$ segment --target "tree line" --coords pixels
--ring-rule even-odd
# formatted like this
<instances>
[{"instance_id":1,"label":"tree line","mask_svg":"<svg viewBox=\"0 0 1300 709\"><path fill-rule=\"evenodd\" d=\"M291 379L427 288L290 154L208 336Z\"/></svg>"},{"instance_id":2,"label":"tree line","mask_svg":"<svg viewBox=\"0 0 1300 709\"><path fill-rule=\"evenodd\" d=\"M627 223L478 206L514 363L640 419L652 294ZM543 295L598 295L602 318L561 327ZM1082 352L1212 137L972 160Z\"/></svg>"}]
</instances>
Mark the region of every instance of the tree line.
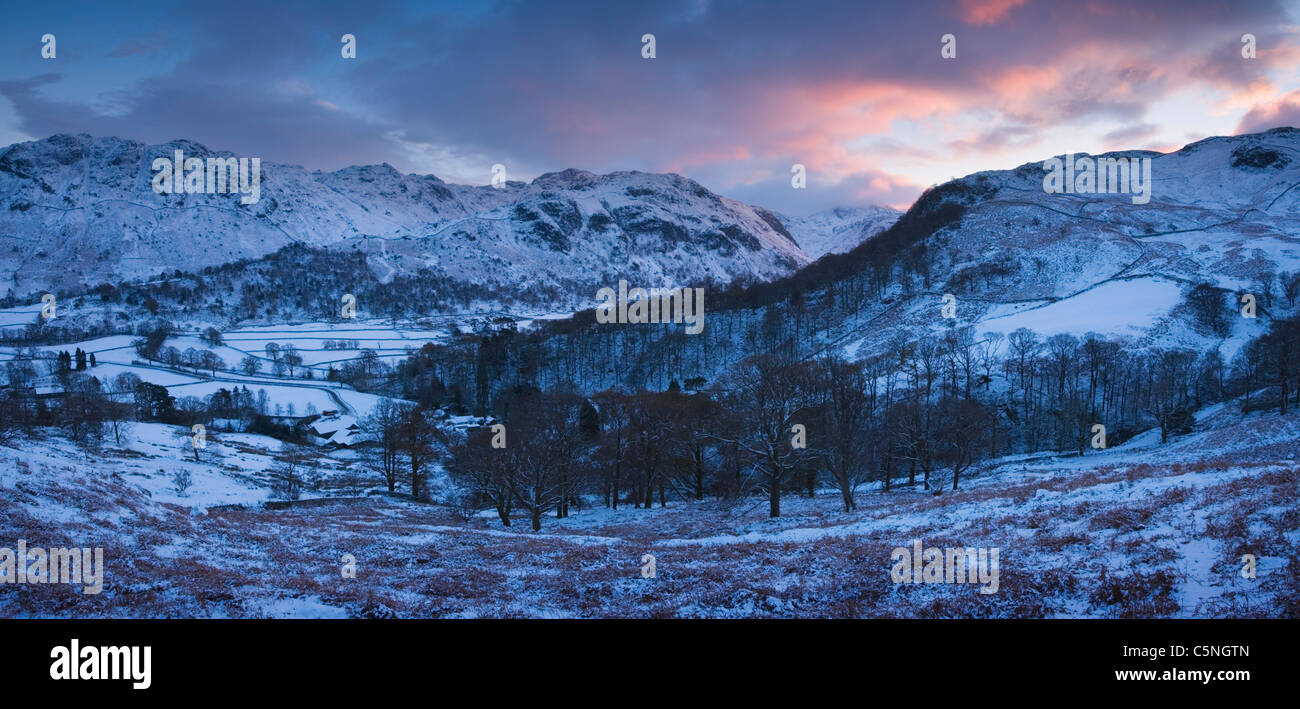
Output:
<instances>
[{"instance_id":1,"label":"tree line","mask_svg":"<svg viewBox=\"0 0 1300 709\"><path fill-rule=\"evenodd\" d=\"M780 516L782 495L813 496L820 487L832 486L846 511L856 509L855 494L871 483L884 493L903 486L936 493L958 489L964 476L983 460L1018 452L1043 451L1085 456L1096 447L1098 426L1104 427L1103 446L1113 446L1148 428L1158 428L1162 442L1193 430L1196 409L1236 397L1247 411L1269 406L1284 414L1300 405L1300 319L1277 320L1228 367L1218 353L1178 349L1129 351L1125 342L1093 334L1040 336L1024 328L1005 336L955 327L937 336L893 343L886 353L857 362L831 355L804 361L771 353L751 356L712 386L690 391L673 382L665 391L607 390L587 395L520 383L494 398L491 413L502 429L484 426L454 432L438 426L426 404L390 404L386 415L368 422L383 444L385 477L391 490L409 473L411 490L420 491L424 474L440 459L467 506L493 511L507 527L513 513L524 512L536 530L545 514L566 517L571 507L593 498L609 508L665 506L669 500L717 499L734 503L758 494L766 499L770 516Z\"/></svg>"}]
</instances>

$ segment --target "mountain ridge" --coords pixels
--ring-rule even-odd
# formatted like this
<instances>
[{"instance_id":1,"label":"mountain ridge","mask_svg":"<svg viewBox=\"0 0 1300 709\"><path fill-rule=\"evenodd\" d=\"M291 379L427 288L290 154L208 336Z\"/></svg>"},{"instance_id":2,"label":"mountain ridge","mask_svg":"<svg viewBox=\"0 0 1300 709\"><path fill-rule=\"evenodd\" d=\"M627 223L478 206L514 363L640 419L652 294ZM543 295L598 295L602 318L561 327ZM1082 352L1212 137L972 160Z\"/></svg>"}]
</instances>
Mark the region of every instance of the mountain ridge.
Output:
<instances>
[{"instance_id":1,"label":"mountain ridge","mask_svg":"<svg viewBox=\"0 0 1300 709\"><path fill-rule=\"evenodd\" d=\"M815 258L800 247L776 213L721 196L678 174L619 171L601 175L573 168L544 174L527 183L511 181L498 187L451 184L433 175L403 174L388 163L309 171L300 166L261 162L260 201L241 205L238 194L154 194L151 161L181 150L187 158L237 157L184 138L155 145L119 138L63 134L12 145L0 152L0 248L10 295L143 278L175 269L196 271L205 266L266 256L291 243L364 252L373 271L381 277L430 269L459 282L556 288L578 283L594 286L627 277L650 286L770 279L791 273Z\"/></svg>"}]
</instances>

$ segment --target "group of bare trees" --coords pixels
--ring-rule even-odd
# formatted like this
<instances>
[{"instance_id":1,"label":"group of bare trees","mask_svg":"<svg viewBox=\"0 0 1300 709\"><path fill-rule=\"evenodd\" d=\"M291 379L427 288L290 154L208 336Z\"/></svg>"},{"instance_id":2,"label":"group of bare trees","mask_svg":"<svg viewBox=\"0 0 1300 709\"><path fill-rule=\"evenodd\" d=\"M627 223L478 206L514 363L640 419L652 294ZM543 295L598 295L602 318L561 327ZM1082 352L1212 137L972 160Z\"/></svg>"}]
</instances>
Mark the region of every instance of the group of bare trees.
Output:
<instances>
[{"instance_id":1,"label":"group of bare trees","mask_svg":"<svg viewBox=\"0 0 1300 709\"><path fill-rule=\"evenodd\" d=\"M271 405L266 390L251 391L246 385L222 388L202 398L191 396L174 397L164 386L143 381L135 373L123 372L114 377L101 379L90 372L64 367L60 358L24 351L5 364L0 381L0 429L6 437L20 432L32 437L47 428L61 428L72 440L96 448L110 438L115 445L122 446L132 424L136 422L157 422L190 427L200 423L210 427L218 419L228 421L227 425L257 431L256 423L270 414Z\"/></svg>"},{"instance_id":2,"label":"group of bare trees","mask_svg":"<svg viewBox=\"0 0 1300 709\"><path fill-rule=\"evenodd\" d=\"M855 508L854 493L866 481L880 478L886 457L917 460L929 470L941 462L958 473L976 459L975 441L982 440L977 418L954 429L970 433L947 438L944 444L927 445L908 437L916 431L894 424L893 446L880 437L889 422L903 419L884 416L888 405L878 384L863 365L830 358L801 363L761 355L747 360L725 384L708 392L683 392L676 385L663 392L602 392L587 398L571 394L528 391L510 396L497 426L473 429L453 442L446 467L454 482L478 496L483 508L493 508L503 525L509 526L512 510L525 512L537 530L543 515L553 511L561 519L585 495L594 495L610 508L665 506L669 500L702 500L708 495L734 501L756 492L766 495L770 516L780 516L782 494L795 491L812 496L823 480L835 483L847 511ZM952 413L956 418L969 414L968 407Z\"/></svg>"},{"instance_id":3,"label":"group of bare trees","mask_svg":"<svg viewBox=\"0 0 1300 709\"><path fill-rule=\"evenodd\" d=\"M429 498L430 492L426 484L429 470L445 453L447 442L446 432L431 420L431 411L420 406L384 398L376 406L372 414L364 423L373 440L366 457L367 465L382 477L390 493L396 492L399 482L405 482L413 499L424 500Z\"/></svg>"},{"instance_id":4,"label":"group of bare trees","mask_svg":"<svg viewBox=\"0 0 1300 709\"><path fill-rule=\"evenodd\" d=\"M116 445L122 445L123 437L129 433L131 422L136 420L136 403L139 381L134 375L123 374L108 382L102 382L95 376L73 370L55 370L54 383L45 383L43 393L35 385L35 367L31 360L17 359L6 364L7 385L0 389L0 438L8 438L20 433L29 436L38 435L44 428L60 428L71 439L92 449L98 449L111 436Z\"/></svg>"},{"instance_id":5,"label":"group of bare trees","mask_svg":"<svg viewBox=\"0 0 1300 709\"><path fill-rule=\"evenodd\" d=\"M503 526L510 526L512 512L517 509L528 516L533 530L540 530L542 517L553 511L559 519L568 516L571 505L580 504L580 496L590 489L595 433L590 424L584 423L590 404L580 397L569 394L549 394L528 390L511 398L508 411L494 427L477 427L454 437L446 468L453 481L471 495L478 498L480 507L494 509Z\"/></svg>"},{"instance_id":6,"label":"group of bare trees","mask_svg":"<svg viewBox=\"0 0 1300 709\"><path fill-rule=\"evenodd\" d=\"M1234 372L1242 383L1240 387L1246 398L1245 408L1265 407L1275 402L1279 412L1285 414L1289 409L1300 409L1300 316L1288 319L1275 321L1266 334L1250 343L1241 357L1237 360ZM1252 401L1251 394L1263 389L1265 398L1261 402L1258 396ZM1300 273L1295 278L1300 283ZM1292 297L1290 289L1287 297Z\"/></svg>"},{"instance_id":7,"label":"group of bare trees","mask_svg":"<svg viewBox=\"0 0 1300 709\"><path fill-rule=\"evenodd\" d=\"M537 527L544 512L566 515L565 506L585 493L600 497L608 507L665 505L668 499L737 498L758 492L766 497L770 516L780 516L782 494L812 494L824 483L835 487L847 512L855 508L854 494L863 484L876 481L885 492L898 485L919 486L936 494L949 485L953 491L980 460L1010 453L1045 449L1083 455L1097 445L1099 430L1109 446L1155 425L1164 439L1191 431L1195 409L1235 396L1269 402L1284 413L1300 393L1300 330L1295 319L1272 322L1269 334L1250 345L1228 366L1218 351L1128 350L1125 343L1093 334L1042 337L1024 328L1005 336L954 328L937 336L896 342L883 354L854 363L831 355L801 362L770 353L751 357L708 391L682 392L675 383L665 392L602 392L587 398L535 391L508 399L509 413L501 419L510 438L495 449L490 429L473 431L451 448L449 470L458 483L472 490L508 524L512 509L525 510Z\"/></svg>"}]
</instances>

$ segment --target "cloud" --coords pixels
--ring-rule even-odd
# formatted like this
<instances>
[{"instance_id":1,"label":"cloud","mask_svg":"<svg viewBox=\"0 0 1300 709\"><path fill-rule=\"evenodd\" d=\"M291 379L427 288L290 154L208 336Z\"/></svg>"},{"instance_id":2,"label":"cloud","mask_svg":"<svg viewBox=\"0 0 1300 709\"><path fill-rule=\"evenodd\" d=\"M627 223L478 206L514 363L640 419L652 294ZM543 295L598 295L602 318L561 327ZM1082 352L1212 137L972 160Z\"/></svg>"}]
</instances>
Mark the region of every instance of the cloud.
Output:
<instances>
[{"instance_id":1,"label":"cloud","mask_svg":"<svg viewBox=\"0 0 1300 709\"><path fill-rule=\"evenodd\" d=\"M791 184L791 175L787 164L783 169L772 169L759 181L738 186L728 191L733 198L770 208L787 215L799 217L845 205L885 205L904 209L924 191L924 187L914 183L905 177L875 170L866 170L842 176L832 176L812 170L808 172L806 189L794 189Z\"/></svg>"},{"instance_id":2,"label":"cloud","mask_svg":"<svg viewBox=\"0 0 1300 709\"><path fill-rule=\"evenodd\" d=\"M1257 105L1243 116L1236 129L1237 134L1258 132L1280 126L1300 127L1300 89L1289 93L1275 100Z\"/></svg>"},{"instance_id":3,"label":"cloud","mask_svg":"<svg viewBox=\"0 0 1300 709\"><path fill-rule=\"evenodd\" d=\"M326 154L333 165L368 164L404 157L401 149L361 118L320 105L317 97L253 90L236 93L232 86L193 85L172 77L144 83L133 92L126 111L107 116L84 104L49 97L51 91L63 78L58 74L45 74L25 80L0 82L0 93L15 106L20 130L42 138L55 133L87 133L98 136L119 136L153 144L186 137L214 149L309 166L318 165ZM256 126L256 132L247 131L250 125Z\"/></svg>"},{"instance_id":4,"label":"cloud","mask_svg":"<svg viewBox=\"0 0 1300 709\"><path fill-rule=\"evenodd\" d=\"M132 56L140 54L152 54L167 48L170 44L168 38L163 33L154 33L147 36L124 42L108 53L107 56L116 58Z\"/></svg>"},{"instance_id":5,"label":"cloud","mask_svg":"<svg viewBox=\"0 0 1300 709\"><path fill-rule=\"evenodd\" d=\"M1131 149L1131 146L1142 141L1150 138L1160 131L1160 127L1152 124L1143 123L1121 127L1106 133L1100 137L1110 146L1116 150Z\"/></svg>"},{"instance_id":6,"label":"cloud","mask_svg":"<svg viewBox=\"0 0 1300 709\"><path fill-rule=\"evenodd\" d=\"M477 182L499 161L517 180L572 166L599 172L632 169L681 172L724 194L774 200L773 207L793 210L799 203L789 192L789 165L801 162L815 176L803 201L874 200L896 205L924 185L964 172L1033 160L1070 149L1111 149L1175 143L1188 132L1220 132L1295 116L1290 69L1300 56L1298 32L1280 1L1225 5L1215 0L1092 1L1073 3L1009 0L919 1L883 4L846 0L807 0L801 3L671 0L646 5L580 0L558 3L366 2L239 2L216 5L145 4L122 17L140 35L129 42L104 45L95 56L156 55L147 68L115 61L113 87L88 86L79 66L26 64L0 69L0 93L12 103L14 128L37 137L63 131L121 135L155 143L184 136L220 149L323 169L386 161L404 170L463 176ZM1258 60L1241 59L1239 36L1250 29L1260 38ZM1194 115L1164 105L1189 94L1212 115ZM338 40L344 32L357 35L358 59L342 60ZM958 58L942 59L939 37L950 30L958 35ZM656 34L657 59L642 59L640 37Z\"/></svg>"},{"instance_id":7,"label":"cloud","mask_svg":"<svg viewBox=\"0 0 1300 709\"><path fill-rule=\"evenodd\" d=\"M1027 0L959 0L959 6L963 21L972 25L994 24L1013 8L1024 5Z\"/></svg>"}]
</instances>

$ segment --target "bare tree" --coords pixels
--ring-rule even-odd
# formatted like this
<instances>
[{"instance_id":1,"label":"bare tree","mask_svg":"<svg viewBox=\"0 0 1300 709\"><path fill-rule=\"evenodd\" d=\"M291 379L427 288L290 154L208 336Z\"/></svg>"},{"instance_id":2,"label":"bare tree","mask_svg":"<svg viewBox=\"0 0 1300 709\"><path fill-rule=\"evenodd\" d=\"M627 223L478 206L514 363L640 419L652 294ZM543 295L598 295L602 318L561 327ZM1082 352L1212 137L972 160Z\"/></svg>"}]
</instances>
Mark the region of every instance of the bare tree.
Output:
<instances>
[{"instance_id":1,"label":"bare tree","mask_svg":"<svg viewBox=\"0 0 1300 709\"><path fill-rule=\"evenodd\" d=\"M732 441L752 455L768 493L770 517L779 517L782 487L807 455L806 450L795 446L793 428L803 418L812 419L808 407L808 373L802 366L789 364L771 355L759 355L741 362L731 381L737 385L732 404L745 413L750 425L748 434Z\"/></svg>"},{"instance_id":2,"label":"bare tree","mask_svg":"<svg viewBox=\"0 0 1300 709\"><path fill-rule=\"evenodd\" d=\"M437 456L440 431L427 420L425 409L415 406L404 406L402 412L401 421L397 430L397 442L398 448L409 464L410 484L412 499L428 499L428 492L425 485L426 468Z\"/></svg>"},{"instance_id":3,"label":"bare tree","mask_svg":"<svg viewBox=\"0 0 1300 709\"><path fill-rule=\"evenodd\" d=\"M1296 306L1297 299L1300 299L1300 272L1288 274L1281 274L1280 279L1283 285L1283 290L1288 302L1288 306L1292 308Z\"/></svg>"},{"instance_id":4,"label":"bare tree","mask_svg":"<svg viewBox=\"0 0 1300 709\"><path fill-rule=\"evenodd\" d=\"M518 448L509 448L509 436L505 448L494 447L492 441L496 434L490 428L481 428L470 432L451 446L447 469L452 479L462 490L484 500L493 507L504 527L511 527L511 515L520 481L515 454Z\"/></svg>"},{"instance_id":5,"label":"bare tree","mask_svg":"<svg viewBox=\"0 0 1300 709\"><path fill-rule=\"evenodd\" d=\"M186 495L188 489L192 484L192 474L186 469L182 468L178 468L172 475L171 479L173 483L173 487L180 496Z\"/></svg>"},{"instance_id":6,"label":"bare tree","mask_svg":"<svg viewBox=\"0 0 1300 709\"><path fill-rule=\"evenodd\" d=\"M541 530L541 516L564 503L571 483L570 472L576 465L582 441L578 419L580 399L572 395L534 393L515 399L511 405L511 416L506 424L510 433L507 444L518 475L514 496L520 508L529 513L533 531Z\"/></svg>"},{"instance_id":7,"label":"bare tree","mask_svg":"<svg viewBox=\"0 0 1300 709\"><path fill-rule=\"evenodd\" d=\"M694 500L702 500L707 490L710 474L710 450L716 443L715 434L721 431L725 414L722 406L707 394L684 394L671 392L666 394L669 409L674 412L674 424L670 439L672 460L678 472L674 485L680 482Z\"/></svg>"},{"instance_id":8,"label":"bare tree","mask_svg":"<svg viewBox=\"0 0 1300 709\"><path fill-rule=\"evenodd\" d=\"M374 433L375 443L372 455L368 456L367 464L381 475L390 493L395 492L397 482L401 469L399 460L401 449L401 428L404 421L405 407L391 398L383 398L375 407L371 416L363 422L364 427Z\"/></svg>"},{"instance_id":9,"label":"bare tree","mask_svg":"<svg viewBox=\"0 0 1300 709\"><path fill-rule=\"evenodd\" d=\"M97 448L103 441L110 402L103 392L99 380L94 377L78 373L63 374L64 386L64 401L62 411L62 425L73 440Z\"/></svg>"},{"instance_id":10,"label":"bare tree","mask_svg":"<svg viewBox=\"0 0 1300 709\"><path fill-rule=\"evenodd\" d=\"M952 478L952 490L957 490L961 473L969 468L977 460L979 451L988 437L993 434L992 422L994 414L982 404L972 399L942 400L937 407L940 419L935 431L937 462L950 470Z\"/></svg>"},{"instance_id":11,"label":"bare tree","mask_svg":"<svg viewBox=\"0 0 1300 709\"><path fill-rule=\"evenodd\" d=\"M287 345L281 349L280 361L288 368L290 376L294 376L295 369L301 366L303 361L301 356L296 347L292 345Z\"/></svg>"},{"instance_id":12,"label":"bare tree","mask_svg":"<svg viewBox=\"0 0 1300 709\"><path fill-rule=\"evenodd\" d=\"M183 428L178 428L171 434L183 451L188 450L196 462L207 462L211 464L216 463L221 458L216 444L217 440L214 432L209 432L205 427L201 433L190 426Z\"/></svg>"},{"instance_id":13,"label":"bare tree","mask_svg":"<svg viewBox=\"0 0 1300 709\"><path fill-rule=\"evenodd\" d=\"M105 410L107 419L113 433L116 445L120 447L122 436L130 431L131 423L135 417L134 395L137 387L141 381L138 376L130 372L124 372L114 378L110 390L106 395Z\"/></svg>"},{"instance_id":14,"label":"bare tree","mask_svg":"<svg viewBox=\"0 0 1300 709\"><path fill-rule=\"evenodd\" d=\"M655 491L659 491L661 506L666 505L663 487L665 483L675 425L675 415L664 393L643 392L630 398L631 422L629 428L631 463L639 473L633 484L635 506L649 508L653 505Z\"/></svg>"},{"instance_id":15,"label":"bare tree","mask_svg":"<svg viewBox=\"0 0 1300 709\"><path fill-rule=\"evenodd\" d=\"M299 499L303 490L309 488L312 483L312 469L310 462L314 456L313 452L302 446L286 443L282 448L281 454L271 468L270 474L272 479L271 494L272 498L291 501Z\"/></svg>"},{"instance_id":16,"label":"bare tree","mask_svg":"<svg viewBox=\"0 0 1300 709\"><path fill-rule=\"evenodd\" d=\"M215 376L216 371L224 368L225 364L221 357L209 350L204 350L199 355L197 365L209 370L212 375Z\"/></svg>"},{"instance_id":17,"label":"bare tree","mask_svg":"<svg viewBox=\"0 0 1300 709\"><path fill-rule=\"evenodd\" d=\"M854 491L867 477L871 438L868 433L873 412L867 392L869 387L862 365L848 363L838 358L824 358L817 362L815 373L815 390L820 400L818 430L824 443L819 447L817 459L823 473L835 482L839 489L846 513L856 509Z\"/></svg>"},{"instance_id":18,"label":"bare tree","mask_svg":"<svg viewBox=\"0 0 1300 709\"><path fill-rule=\"evenodd\" d=\"M1167 442L1169 436L1190 432L1194 419L1188 405L1187 391L1190 374L1195 358L1195 353L1185 350L1171 350L1153 354L1148 363L1153 370L1150 410L1156 419L1161 430L1161 444Z\"/></svg>"},{"instance_id":19,"label":"bare tree","mask_svg":"<svg viewBox=\"0 0 1300 709\"><path fill-rule=\"evenodd\" d=\"M602 483L606 506L617 510L620 496L625 464L630 454L628 436L631 417L630 405L626 396L621 393L613 391L607 391L596 395L594 399L598 410L602 428L601 443L597 453L600 465L599 469L603 471Z\"/></svg>"}]
</instances>

